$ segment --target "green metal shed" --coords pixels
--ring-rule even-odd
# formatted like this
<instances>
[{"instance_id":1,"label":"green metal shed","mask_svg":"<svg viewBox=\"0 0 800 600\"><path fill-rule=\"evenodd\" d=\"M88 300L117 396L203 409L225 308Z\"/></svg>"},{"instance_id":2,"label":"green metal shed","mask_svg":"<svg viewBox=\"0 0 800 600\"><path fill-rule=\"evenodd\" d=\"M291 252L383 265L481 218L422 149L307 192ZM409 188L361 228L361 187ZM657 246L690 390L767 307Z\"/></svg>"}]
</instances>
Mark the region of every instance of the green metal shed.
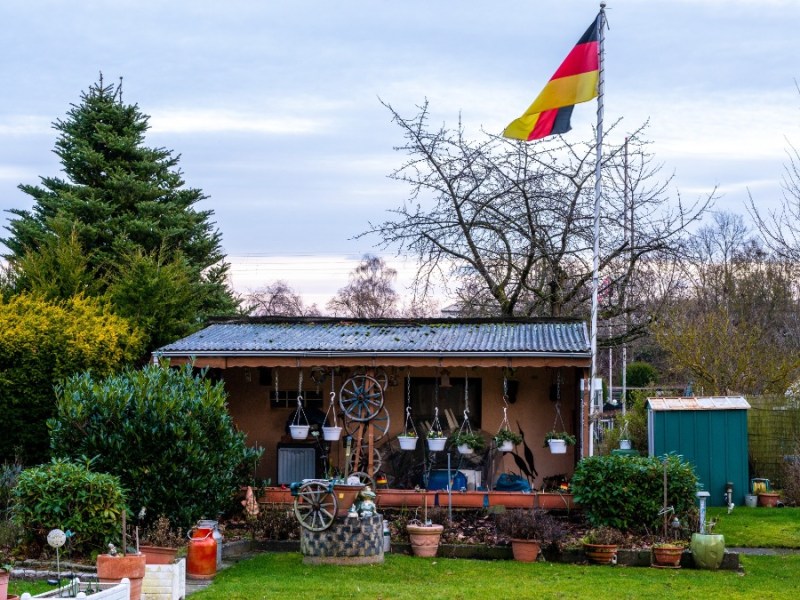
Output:
<instances>
[{"instance_id":1,"label":"green metal shed","mask_svg":"<svg viewBox=\"0 0 800 600\"><path fill-rule=\"evenodd\" d=\"M751 407L744 397L708 397L648 398L648 450L650 456L659 456L672 452L682 455L684 459L694 464L700 482L710 494L708 505L723 507L726 503L725 492L727 482L733 483L733 503L743 506L749 483L747 410Z\"/></svg>"}]
</instances>

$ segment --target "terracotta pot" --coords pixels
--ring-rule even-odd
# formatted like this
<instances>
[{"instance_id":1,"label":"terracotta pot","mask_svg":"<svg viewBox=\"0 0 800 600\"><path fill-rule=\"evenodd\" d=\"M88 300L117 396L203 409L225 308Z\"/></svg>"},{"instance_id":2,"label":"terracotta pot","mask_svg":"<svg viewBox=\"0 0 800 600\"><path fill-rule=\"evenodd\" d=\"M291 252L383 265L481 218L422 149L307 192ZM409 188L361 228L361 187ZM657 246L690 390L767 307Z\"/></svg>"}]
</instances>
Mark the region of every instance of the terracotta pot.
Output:
<instances>
[{"instance_id":1,"label":"terracotta pot","mask_svg":"<svg viewBox=\"0 0 800 600\"><path fill-rule=\"evenodd\" d=\"M507 508L533 508L534 499L534 495L530 493L520 492L512 492L494 491L489 494L489 506L504 506Z\"/></svg>"},{"instance_id":2,"label":"terracotta pot","mask_svg":"<svg viewBox=\"0 0 800 600\"><path fill-rule=\"evenodd\" d=\"M378 507L423 507L427 498L427 506L435 506L436 492L409 490L402 490L390 489L382 490L380 489L376 491L377 495L376 503Z\"/></svg>"},{"instance_id":3,"label":"terracotta pot","mask_svg":"<svg viewBox=\"0 0 800 600\"><path fill-rule=\"evenodd\" d=\"M437 553L440 539L443 529L443 525L428 525L430 526L408 524L407 530L412 549L414 555L420 557L435 557Z\"/></svg>"},{"instance_id":4,"label":"terracotta pot","mask_svg":"<svg viewBox=\"0 0 800 600\"><path fill-rule=\"evenodd\" d=\"M9 572L3 569L0 569L0 600L4 600L7 596L7 590L10 576Z\"/></svg>"},{"instance_id":5,"label":"terracotta pot","mask_svg":"<svg viewBox=\"0 0 800 600\"><path fill-rule=\"evenodd\" d=\"M177 548L164 547L148 545L140 545L139 548L140 552L145 555L146 560L146 564L153 565L159 565L170 564L175 561L177 554Z\"/></svg>"},{"instance_id":6,"label":"terracotta pot","mask_svg":"<svg viewBox=\"0 0 800 600\"><path fill-rule=\"evenodd\" d=\"M365 488L364 484L353 485L341 484L335 484L333 489L337 503L337 511L336 516L341 517L346 517L357 496Z\"/></svg>"},{"instance_id":7,"label":"terracotta pot","mask_svg":"<svg viewBox=\"0 0 800 600\"><path fill-rule=\"evenodd\" d=\"M130 591L130 600L140 600L142 593L142 581L145 574L145 570L146 560L144 554L128 554L124 556L113 556L106 554L101 554L97 556L96 566L98 578L101 583L119 583L123 578L127 577L131 582Z\"/></svg>"},{"instance_id":8,"label":"terracotta pot","mask_svg":"<svg viewBox=\"0 0 800 600\"><path fill-rule=\"evenodd\" d=\"M758 495L758 505L762 507L776 507L779 499L779 494L775 492L760 492Z\"/></svg>"},{"instance_id":9,"label":"terracotta pot","mask_svg":"<svg viewBox=\"0 0 800 600\"><path fill-rule=\"evenodd\" d=\"M590 563L597 564L606 565L614 563L616 559L617 549L617 545L590 544L584 543L583 545L585 554Z\"/></svg>"},{"instance_id":10,"label":"terracotta pot","mask_svg":"<svg viewBox=\"0 0 800 600\"><path fill-rule=\"evenodd\" d=\"M672 545L661 545L652 547L653 564L657 566L664 567L680 568L681 559L683 552L683 547Z\"/></svg>"},{"instance_id":11,"label":"terracotta pot","mask_svg":"<svg viewBox=\"0 0 800 600\"><path fill-rule=\"evenodd\" d=\"M537 559L540 552L540 544L534 540L518 539L511 538L513 556L515 560L522 562L535 562Z\"/></svg>"}]
</instances>

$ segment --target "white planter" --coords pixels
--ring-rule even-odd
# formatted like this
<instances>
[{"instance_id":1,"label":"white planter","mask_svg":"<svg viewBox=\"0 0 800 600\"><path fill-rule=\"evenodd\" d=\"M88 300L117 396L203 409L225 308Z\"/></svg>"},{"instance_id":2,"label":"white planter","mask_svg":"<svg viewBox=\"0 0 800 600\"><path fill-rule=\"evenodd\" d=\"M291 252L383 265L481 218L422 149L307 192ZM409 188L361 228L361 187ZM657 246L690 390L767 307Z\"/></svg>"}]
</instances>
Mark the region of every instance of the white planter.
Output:
<instances>
[{"instance_id":1,"label":"white planter","mask_svg":"<svg viewBox=\"0 0 800 600\"><path fill-rule=\"evenodd\" d=\"M620 439L619 442L619 448L623 450L630 450L632 446L631 444L631 440L627 439Z\"/></svg>"},{"instance_id":2,"label":"white planter","mask_svg":"<svg viewBox=\"0 0 800 600\"><path fill-rule=\"evenodd\" d=\"M510 440L505 440L499 444L497 449L501 452L512 452L514 449L514 443Z\"/></svg>"},{"instance_id":3,"label":"white planter","mask_svg":"<svg viewBox=\"0 0 800 600\"><path fill-rule=\"evenodd\" d=\"M754 494L748 494L746 495L745 496L745 505L748 507L753 508L757 507L758 503L758 496Z\"/></svg>"},{"instance_id":4,"label":"white planter","mask_svg":"<svg viewBox=\"0 0 800 600\"><path fill-rule=\"evenodd\" d=\"M466 444L461 444L457 446L459 453L463 455L470 455L474 452L472 448Z\"/></svg>"},{"instance_id":5,"label":"white planter","mask_svg":"<svg viewBox=\"0 0 800 600\"><path fill-rule=\"evenodd\" d=\"M307 438L309 433L310 427L309 425L290 425L290 432L292 439L303 440Z\"/></svg>"},{"instance_id":6,"label":"white planter","mask_svg":"<svg viewBox=\"0 0 800 600\"><path fill-rule=\"evenodd\" d=\"M165 565L146 565L145 574L142 585L142 600L178 600L185 597L186 565L186 560L182 558L171 564Z\"/></svg>"},{"instance_id":7,"label":"white planter","mask_svg":"<svg viewBox=\"0 0 800 600\"><path fill-rule=\"evenodd\" d=\"M398 436L398 440L400 445L401 450L415 450L417 444L418 438L411 436Z\"/></svg>"},{"instance_id":8,"label":"white planter","mask_svg":"<svg viewBox=\"0 0 800 600\"><path fill-rule=\"evenodd\" d=\"M340 439L342 427L323 427L323 437L325 441L337 441Z\"/></svg>"},{"instance_id":9,"label":"white planter","mask_svg":"<svg viewBox=\"0 0 800 600\"><path fill-rule=\"evenodd\" d=\"M550 450L552 454L566 454L567 445L565 440L557 439L552 439L548 441Z\"/></svg>"},{"instance_id":10,"label":"white planter","mask_svg":"<svg viewBox=\"0 0 800 600\"><path fill-rule=\"evenodd\" d=\"M94 590L99 585L101 591L85 597L100 600L129 600L130 594L130 579L124 578L118 583L114 584L98 584L93 582L90 584L77 580L77 584L82 593L89 585ZM63 587L34 596L32 596L28 593L23 593L20 600L28 600L32 598L53 598L68 597L69 592L73 589L71 583Z\"/></svg>"},{"instance_id":11,"label":"white planter","mask_svg":"<svg viewBox=\"0 0 800 600\"><path fill-rule=\"evenodd\" d=\"M427 439L429 450L433 452L445 450L444 449L447 439L446 437L441 437L439 438L429 438Z\"/></svg>"}]
</instances>

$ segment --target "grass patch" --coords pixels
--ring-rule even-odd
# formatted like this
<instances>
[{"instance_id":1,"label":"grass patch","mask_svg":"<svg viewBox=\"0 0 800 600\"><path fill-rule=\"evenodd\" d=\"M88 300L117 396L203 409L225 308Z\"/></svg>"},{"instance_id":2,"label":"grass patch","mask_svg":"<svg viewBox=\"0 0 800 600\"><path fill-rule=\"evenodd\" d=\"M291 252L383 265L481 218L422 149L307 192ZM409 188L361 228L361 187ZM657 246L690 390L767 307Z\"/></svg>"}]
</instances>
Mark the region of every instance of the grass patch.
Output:
<instances>
[{"instance_id":1,"label":"grass patch","mask_svg":"<svg viewBox=\"0 0 800 600\"><path fill-rule=\"evenodd\" d=\"M460 559L423 559L395 554L387 555L384 565L343 567L303 565L300 553L268 553L240 563L218 574L211 586L192 595L193 600L246 600L268 598L314 599L345 599L416 600L420 598L448 600L496 597L566 599L590 596L594 599L657 598L661 597L694 599L701 597L716 597L730 599L758 597L796 598L795 583L800 572L800 555L744 557L745 574L724 571L714 572L688 569L672 570L537 563L533 564L510 561L483 561Z\"/></svg>"},{"instance_id":2,"label":"grass patch","mask_svg":"<svg viewBox=\"0 0 800 600\"><path fill-rule=\"evenodd\" d=\"M41 580L29 580L11 579L9 582L9 586L8 591L9 595L14 595L21 596L25 591L33 595L40 594L55 588L55 586L48 584L47 581Z\"/></svg>"},{"instance_id":3,"label":"grass patch","mask_svg":"<svg viewBox=\"0 0 800 600\"><path fill-rule=\"evenodd\" d=\"M731 514L727 514L727 509L719 507L708 508L708 519L717 519L717 525L713 528L713 533L724 534L727 547L769 547L800 548L800 508L760 508L736 507Z\"/></svg>"}]
</instances>

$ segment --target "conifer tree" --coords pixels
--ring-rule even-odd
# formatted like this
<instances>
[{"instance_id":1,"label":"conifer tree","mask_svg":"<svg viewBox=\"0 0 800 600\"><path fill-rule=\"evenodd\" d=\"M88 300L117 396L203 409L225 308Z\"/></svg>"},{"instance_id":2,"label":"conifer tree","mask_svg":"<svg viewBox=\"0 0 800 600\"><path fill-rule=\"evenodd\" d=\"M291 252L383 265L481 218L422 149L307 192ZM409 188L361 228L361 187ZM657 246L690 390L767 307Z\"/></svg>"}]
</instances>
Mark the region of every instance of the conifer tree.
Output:
<instances>
[{"instance_id":1,"label":"conifer tree","mask_svg":"<svg viewBox=\"0 0 800 600\"><path fill-rule=\"evenodd\" d=\"M185 309L175 316L184 323L172 333L179 336L200 325L205 315L233 313L237 303L226 283L227 266L221 247L221 235L210 220L213 210L197 210L196 205L206 197L200 189L187 187L178 166L180 156L164 148L145 146L149 118L137 105L123 103L121 85L104 85L102 77L81 95L81 103L72 105L65 118L54 122L54 129L59 132L54 151L61 160L64 177L42 177L39 185L20 185L19 189L35 200L31 210L11 209L10 236L1 240L11 252L5 256L13 267L24 268L24 259L53 245L52 240L67 224L85 253L87 269L98 282L96 294L106 294L110 289L131 288L131 272L124 267L135 257L158 257L161 263L175 262L183 266L192 298L191 315ZM119 313L128 316L138 311L128 306L116 306ZM112 302L130 298L130 294L111 294ZM137 304L147 304L148 298L139 298ZM161 336L149 334L154 341Z\"/></svg>"}]
</instances>

